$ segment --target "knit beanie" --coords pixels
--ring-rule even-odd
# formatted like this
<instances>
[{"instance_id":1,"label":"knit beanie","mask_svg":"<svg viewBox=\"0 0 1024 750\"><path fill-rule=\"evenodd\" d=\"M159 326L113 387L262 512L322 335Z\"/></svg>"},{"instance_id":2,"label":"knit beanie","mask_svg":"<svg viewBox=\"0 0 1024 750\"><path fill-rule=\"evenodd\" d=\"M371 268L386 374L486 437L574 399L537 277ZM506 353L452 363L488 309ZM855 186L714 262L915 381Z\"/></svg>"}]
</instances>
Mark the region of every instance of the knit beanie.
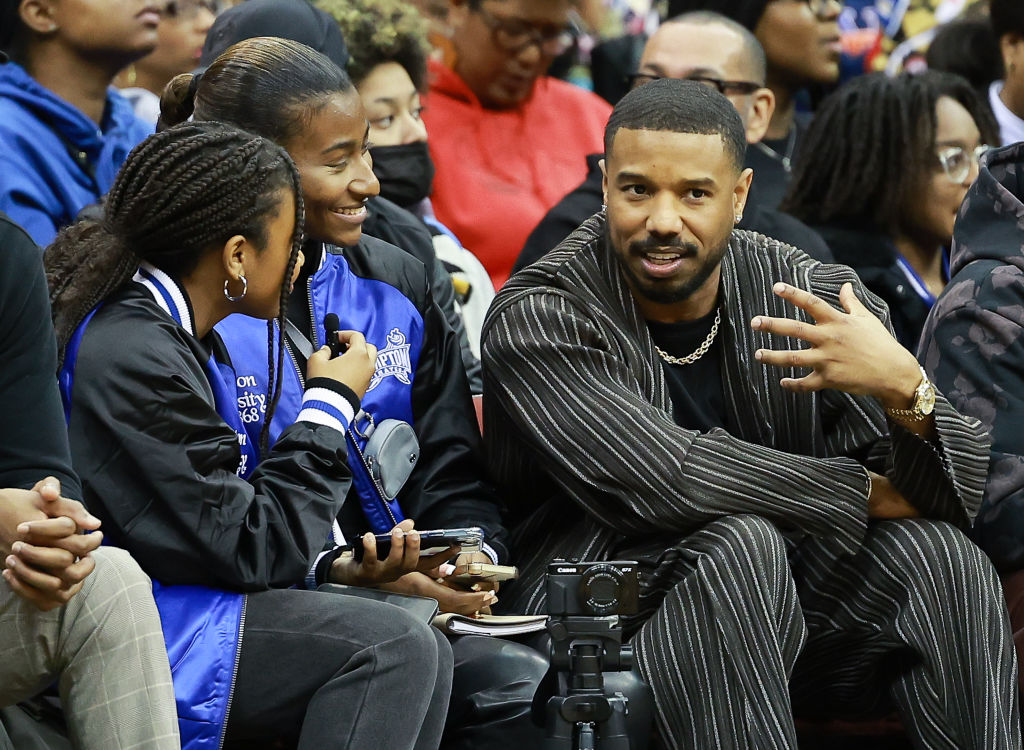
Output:
<instances>
[{"instance_id":1,"label":"knit beanie","mask_svg":"<svg viewBox=\"0 0 1024 750\"><path fill-rule=\"evenodd\" d=\"M769 0L669 0L667 18L671 19L680 14L695 11L713 11L725 16L739 23L753 31L764 12Z\"/></svg>"}]
</instances>

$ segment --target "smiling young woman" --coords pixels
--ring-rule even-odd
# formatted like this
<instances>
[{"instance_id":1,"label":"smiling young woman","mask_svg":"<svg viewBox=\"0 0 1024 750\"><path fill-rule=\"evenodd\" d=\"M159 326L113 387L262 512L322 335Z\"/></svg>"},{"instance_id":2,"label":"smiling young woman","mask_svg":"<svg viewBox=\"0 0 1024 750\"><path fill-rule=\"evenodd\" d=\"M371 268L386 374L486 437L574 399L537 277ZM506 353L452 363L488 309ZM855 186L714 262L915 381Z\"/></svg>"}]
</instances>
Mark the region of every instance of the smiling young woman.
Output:
<instances>
[{"instance_id":1,"label":"smiling young woman","mask_svg":"<svg viewBox=\"0 0 1024 750\"><path fill-rule=\"evenodd\" d=\"M327 346L310 356L301 409L272 441L268 429L249 436L238 408L240 378L214 326L226 317L252 316L271 352L259 365L272 386L262 406L272 418L282 382L284 313L302 257L303 207L298 174L286 151L264 138L218 123L199 121L153 135L132 152L107 198L102 221L82 221L63 231L45 256L62 365L60 375L74 467L81 478L84 502L102 519L109 538L129 551L153 579L174 679L181 733L186 750L212 746L256 748L284 743L297 748L384 746L415 750L438 743L450 679L450 649L425 623L379 603L299 590L307 580L353 583L372 573L386 580L418 568L418 540L399 534L388 558L378 562L373 544L359 566L314 565L323 547L352 480L345 460L345 433L372 376L377 350L354 331L346 331L347 352L333 358ZM395 700L404 707L400 715L385 711Z\"/></svg>"}]
</instances>

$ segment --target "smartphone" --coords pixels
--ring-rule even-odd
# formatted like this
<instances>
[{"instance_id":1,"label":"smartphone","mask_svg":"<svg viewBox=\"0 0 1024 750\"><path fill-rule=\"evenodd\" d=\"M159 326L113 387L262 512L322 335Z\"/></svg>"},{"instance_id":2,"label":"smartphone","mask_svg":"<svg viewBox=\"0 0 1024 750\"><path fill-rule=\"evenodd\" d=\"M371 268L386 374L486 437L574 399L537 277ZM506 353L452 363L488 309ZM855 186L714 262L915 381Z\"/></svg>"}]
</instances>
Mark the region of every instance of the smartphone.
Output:
<instances>
[{"instance_id":1,"label":"smartphone","mask_svg":"<svg viewBox=\"0 0 1024 750\"><path fill-rule=\"evenodd\" d=\"M483 540L483 530L478 527L419 531L420 539L420 556L427 556L441 552L453 546L461 546L460 552L478 551ZM386 558L390 552L391 546L391 533L375 534L378 560ZM363 555L363 546L361 537L353 541L353 553L356 560L361 560Z\"/></svg>"},{"instance_id":2,"label":"smartphone","mask_svg":"<svg viewBox=\"0 0 1024 750\"><path fill-rule=\"evenodd\" d=\"M464 585L470 585L477 582L501 582L518 578L518 569L514 566L507 566L474 562L461 567L464 572L458 572L445 579Z\"/></svg>"}]
</instances>

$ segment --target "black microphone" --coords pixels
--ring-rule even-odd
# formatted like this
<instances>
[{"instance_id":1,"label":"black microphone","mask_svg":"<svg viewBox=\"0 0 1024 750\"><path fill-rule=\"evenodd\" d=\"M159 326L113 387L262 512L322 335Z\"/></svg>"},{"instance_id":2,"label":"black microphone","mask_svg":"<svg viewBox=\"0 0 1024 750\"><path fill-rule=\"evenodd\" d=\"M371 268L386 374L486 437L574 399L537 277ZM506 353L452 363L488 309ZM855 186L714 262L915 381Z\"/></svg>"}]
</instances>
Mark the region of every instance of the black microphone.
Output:
<instances>
[{"instance_id":1,"label":"black microphone","mask_svg":"<svg viewBox=\"0 0 1024 750\"><path fill-rule=\"evenodd\" d=\"M324 319L324 325L326 336L326 341L332 352L332 358L343 354L348 346L340 342L337 335L340 327L339 319L337 315L333 313L328 313Z\"/></svg>"}]
</instances>

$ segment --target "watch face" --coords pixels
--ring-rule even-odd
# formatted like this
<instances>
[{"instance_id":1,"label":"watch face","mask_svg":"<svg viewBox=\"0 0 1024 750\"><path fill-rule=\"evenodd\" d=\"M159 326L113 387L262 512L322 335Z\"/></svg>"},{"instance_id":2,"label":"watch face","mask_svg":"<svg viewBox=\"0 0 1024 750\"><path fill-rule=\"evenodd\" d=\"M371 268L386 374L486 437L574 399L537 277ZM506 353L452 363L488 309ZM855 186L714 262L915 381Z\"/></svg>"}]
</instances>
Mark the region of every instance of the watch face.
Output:
<instances>
[{"instance_id":1,"label":"watch face","mask_svg":"<svg viewBox=\"0 0 1024 750\"><path fill-rule=\"evenodd\" d=\"M929 415L933 412L936 396L934 386L926 380L919 388L917 392L914 406L914 410L925 416Z\"/></svg>"}]
</instances>

